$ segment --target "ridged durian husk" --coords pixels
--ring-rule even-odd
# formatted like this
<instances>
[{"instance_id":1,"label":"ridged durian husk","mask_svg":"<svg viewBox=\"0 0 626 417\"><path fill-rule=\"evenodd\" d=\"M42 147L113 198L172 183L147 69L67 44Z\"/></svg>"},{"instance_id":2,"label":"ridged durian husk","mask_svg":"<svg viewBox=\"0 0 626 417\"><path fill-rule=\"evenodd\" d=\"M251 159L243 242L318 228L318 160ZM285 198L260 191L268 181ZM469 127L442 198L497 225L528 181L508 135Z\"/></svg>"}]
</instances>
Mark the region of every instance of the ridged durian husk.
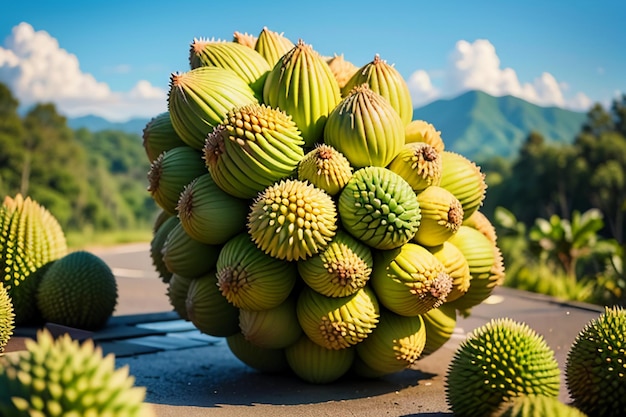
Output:
<instances>
[{"instance_id":1,"label":"ridged durian husk","mask_svg":"<svg viewBox=\"0 0 626 417\"><path fill-rule=\"evenodd\" d=\"M413 238L420 225L421 216L419 204L411 187L402 177L386 168L380 167L366 167L357 170L339 195L338 204L338 210L343 228L353 236L373 248L384 250L394 249L401 246Z\"/></svg>"},{"instance_id":2,"label":"ridged durian husk","mask_svg":"<svg viewBox=\"0 0 626 417\"><path fill-rule=\"evenodd\" d=\"M57 220L47 209L29 197L24 197L18 193L14 198L6 196L0 208L0 269L2 273L0 281L4 286L12 300L16 326L35 322L40 319L40 314L36 307L36 291L43 274L50 263L66 255L68 250L64 232Z\"/></svg>"},{"instance_id":3,"label":"ridged durian husk","mask_svg":"<svg viewBox=\"0 0 626 417\"><path fill-rule=\"evenodd\" d=\"M264 105L253 104L235 108L228 112L224 121L217 126L208 136L203 150L205 162L216 184L226 192L238 198L247 199L256 197L262 190L280 180L293 176L299 162L304 155L302 136L292 118L283 111Z\"/></svg>"},{"instance_id":4,"label":"ridged durian husk","mask_svg":"<svg viewBox=\"0 0 626 417\"><path fill-rule=\"evenodd\" d=\"M235 42L244 46L254 49L257 41L257 36L250 34L246 32L243 33L236 30L233 34L233 42Z\"/></svg>"},{"instance_id":5,"label":"ridged durian husk","mask_svg":"<svg viewBox=\"0 0 626 417\"><path fill-rule=\"evenodd\" d=\"M177 207L178 217L183 228L190 237L202 243L213 245L219 245L224 243L232 237L245 230L245 223L248 212L248 201L231 196L216 185L210 173L206 173L191 181L184 189L180 195Z\"/></svg>"},{"instance_id":6,"label":"ridged durian husk","mask_svg":"<svg viewBox=\"0 0 626 417\"><path fill-rule=\"evenodd\" d=\"M500 411L496 412L492 417L548 417L552 416L565 417L589 417L575 407L566 404L562 402L557 398L543 395L525 395L516 398L503 404ZM605 414L600 415L605 416Z\"/></svg>"},{"instance_id":7,"label":"ridged durian husk","mask_svg":"<svg viewBox=\"0 0 626 417\"><path fill-rule=\"evenodd\" d=\"M0 283L0 355L3 352L5 347L13 334L13 331L15 327L15 317L11 300L7 291L2 283Z\"/></svg>"},{"instance_id":8,"label":"ridged durian husk","mask_svg":"<svg viewBox=\"0 0 626 417\"><path fill-rule=\"evenodd\" d=\"M374 267L370 281L381 304L396 314L411 317L423 314L433 308L437 308L444 302L452 287L452 279L445 271L444 265L431 253L425 247L412 243L407 243L399 248L392 250L374 252Z\"/></svg>"},{"instance_id":9,"label":"ridged durian husk","mask_svg":"<svg viewBox=\"0 0 626 417\"><path fill-rule=\"evenodd\" d=\"M485 179L485 174L481 172L481 168L472 161L460 154L445 150L442 154L442 173L440 186L451 192L460 202L464 211L464 218L467 219L476 211L480 209L485 199L487 186Z\"/></svg>"},{"instance_id":10,"label":"ridged durian husk","mask_svg":"<svg viewBox=\"0 0 626 417\"><path fill-rule=\"evenodd\" d=\"M437 130L431 123L423 120L412 120L409 124L405 126L405 143L420 142L429 144L441 154L445 151L445 144L441 136L441 132Z\"/></svg>"},{"instance_id":11,"label":"ridged durian husk","mask_svg":"<svg viewBox=\"0 0 626 417\"><path fill-rule=\"evenodd\" d=\"M373 260L370 248L353 237L343 230L339 230L333 239L325 249L315 256L298 262L299 275L307 285L319 293L331 297L342 297L351 295L366 285L370 277L373 264Z\"/></svg>"},{"instance_id":12,"label":"ridged durian husk","mask_svg":"<svg viewBox=\"0 0 626 417\"><path fill-rule=\"evenodd\" d=\"M330 68L337 81L339 88L342 89L350 79L358 70L359 68L351 62L345 59L344 54L337 55L336 53L334 56L327 59L326 61Z\"/></svg>"},{"instance_id":13,"label":"ridged durian husk","mask_svg":"<svg viewBox=\"0 0 626 417\"><path fill-rule=\"evenodd\" d=\"M288 372L290 368L285 355L285 349L268 349L262 348L248 341L240 332L226 338L227 345L235 357L248 366L262 373L275 374Z\"/></svg>"},{"instance_id":14,"label":"ridged durian husk","mask_svg":"<svg viewBox=\"0 0 626 417\"><path fill-rule=\"evenodd\" d=\"M281 57L266 78L263 93L263 101L268 105L274 108L279 108L292 116L293 120L298 127L305 142L305 146L309 148L323 141L324 130L328 116L337 105L341 99L340 91L336 80L329 67L320 55L309 45L300 40L295 46Z\"/></svg>"},{"instance_id":15,"label":"ridged durian husk","mask_svg":"<svg viewBox=\"0 0 626 417\"><path fill-rule=\"evenodd\" d=\"M456 309L444 303L444 304L421 315L423 320L426 333L426 341L424 349L422 353L422 357L428 356L436 351L450 340L455 329L457 321L457 316Z\"/></svg>"},{"instance_id":16,"label":"ridged durian husk","mask_svg":"<svg viewBox=\"0 0 626 417\"><path fill-rule=\"evenodd\" d=\"M212 66L219 67L231 70L246 82L255 93L256 97L261 100L265 79L271 68L266 59L254 49L235 42L219 40L211 40L203 38L195 38L190 45L190 50L189 61L191 69L206 66Z\"/></svg>"},{"instance_id":17,"label":"ridged durian husk","mask_svg":"<svg viewBox=\"0 0 626 417\"><path fill-rule=\"evenodd\" d=\"M355 357L355 352L353 348L342 349L338 350L324 348L303 335L297 342L285 349L285 355L291 370L296 376L305 381L314 384L327 384L337 380L347 373L351 366Z\"/></svg>"},{"instance_id":18,"label":"ridged durian husk","mask_svg":"<svg viewBox=\"0 0 626 417\"><path fill-rule=\"evenodd\" d=\"M471 277L469 266L464 254L451 242L445 241L440 245L426 248L444 265L446 273L452 278L452 289L446 298L446 302L450 302L455 300L464 295L468 290L470 285Z\"/></svg>"},{"instance_id":19,"label":"ridged durian husk","mask_svg":"<svg viewBox=\"0 0 626 417\"><path fill-rule=\"evenodd\" d=\"M438 186L440 184L442 169L442 162L441 155L435 148L428 144L423 142L414 142L404 144L397 155L388 165L388 169L402 176L411 186L417 194L432 185Z\"/></svg>"},{"instance_id":20,"label":"ridged durian husk","mask_svg":"<svg viewBox=\"0 0 626 417\"><path fill-rule=\"evenodd\" d=\"M420 316L410 317L401 316L386 310L382 310L378 325L367 339L356 346L356 352L360 359L371 368L383 375L398 372L411 366L421 356L426 340L426 333L423 320Z\"/></svg>"},{"instance_id":21,"label":"ridged durian husk","mask_svg":"<svg viewBox=\"0 0 626 417\"><path fill-rule=\"evenodd\" d=\"M247 233L243 232L232 238L224 244L217 260L217 268L218 286L223 296L236 307L249 310L266 310L276 307L285 301L294 287L297 279L297 267L295 263L285 262L266 254L254 244Z\"/></svg>"},{"instance_id":22,"label":"ridged durian husk","mask_svg":"<svg viewBox=\"0 0 626 417\"><path fill-rule=\"evenodd\" d=\"M254 47L257 52L263 56L271 67L275 66L283 55L289 51L296 45L282 33L280 33L270 30L266 27L264 27L258 36Z\"/></svg>"},{"instance_id":23,"label":"ridged durian husk","mask_svg":"<svg viewBox=\"0 0 626 417\"><path fill-rule=\"evenodd\" d=\"M180 221L178 217L179 216L171 215L162 209L159 219L165 215L167 216L160 225L155 222L153 234L150 243L150 255L152 263L162 282L168 283L172 277L172 272L169 271L163 260L163 254L162 250L165 243L170 232Z\"/></svg>"},{"instance_id":24,"label":"ridged durian husk","mask_svg":"<svg viewBox=\"0 0 626 417\"><path fill-rule=\"evenodd\" d=\"M432 185L417 194L417 200L419 204L421 215L421 223L413 238L413 241L424 246L437 246L450 239L459 229L463 222L464 212L461 203L453 194L443 187Z\"/></svg>"},{"instance_id":25,"label":"ridged durian husk","mask_svg":"<svg viewBox=\"0 0 626 417\"><path fill-rule=\"evenodd\" d=\"M166 293L169 302L175 312L184 320L189 321L189 317L187 313L187 308L186 304L189 287L193 279L184 277L176 274L172 274L167 287Z\"/></svg>"},{"instance_id":26,"label":"ridged durian husk","mask_svg":"<svg viewBox=\"0 0 626 417\"><path fill-rule=\"evenodd\" d=\"M381 59L377 53L372 61L359 68L341 90L343 98L348 96L353 88L366 82L373 91L384 97L391 105L400 117L403 128L410 123L413 118L413 107L411 95L406 82L402 76L394 66Z\"/></svg>"},{"instance_id":27,"label":"ridged durian husk","mask_svg":"<svg viewBox=\"0 0 626 417\"><path fill-rule=\"evenodd\" d=\"M376 326L379 318L379 306L376 295L369 287L365 286L350 296L336 298L326 297L307 287L302 288L297 303L297 316L304 333L315 343L326 349L337 350L349 348L366 339Z\"/></svg>"},{"instance_id":28,"label":"ridged durian husk","mask_svg":"<svg viewBox=\"0 0 626 417\"><path fill-rule=\"evenodd\" d=\"M463 221L463 225L465 225L476 229L485 235L494 245L497 244L497 232L494 226L488 218L481 211L477 210L471 215Z\"/></svg>"},{"instance_id":29,"label":"ridged durian husk","mask_svg":"<svg viewBox=\"0 0 626 417\"><path fill-rule=\"evenodd\" d=\"M178 202L181 193L184 189L192 180L201 175L205 174L207 170L202 159L201 155L198 151L187 146L180 146L166 151L158 156L151 164L148 174L148 191L153 199L159 207L171 215L175 215Z\"/></svg>"},{"instance_id":30,"label":"ridged durian husk","mask_svg":"<svg viewBox=\"0 0 626 417\"><path fill-rule=\"evenodd\" d=\"M232 108L259 102L254 92L243 79L231 70L218 67L199 67L186 72L171 73L168 95L168 109L173 127L181 139L189 146L194 149L199 150L203 148L207 134L211 132L225 117Z\"/></svg>"},{"instance_id":31,"label":"ridged durian husk","mask_svg":"<svg viewBox=\"0 0 626 417\"><path fill-rule=\"evenodd\" d=\"M222 295L218 287L218 281L215 270L211 270L209 273L190 281L185 302L187 317L197 329L206 334L217 337L227 337L235 334L239 332L239 310L226 300Z\"/></svg>"},{"instance_id":32,"label":"ridged durian husk","mask_svg":"<svg viewBox=\"0 0 626 417\"><path fill-rule=\"evenodd\" d=\"M341 152L350 162L353 167L358 168L371 166L386 167L400 151L404 143L404 127L399 115L391 105L384 97L373 90L366 84L361 84L354 87L347 96L340 101L332 110L328 116L323 134L324 142Z\"/></svg>"},{"instance_id":33,"label":"ridged durian husk","mask_svg":"<svg viewBox=\"0 0 626 417\"><path fill-rule=\"evenodd\" d=\"M170 117L169 112L166 111L154 117L147 123L142 132L142 143L147 156L150 162L153 162L160 154L173 148L186 145L178 135L174 129Z\"/></svg>"},{"instance_id":34,"label":"ridged durian husk","mask_svg":"<svg viewBox=\"0 0 626 417\"><path fill-rule=\"evenodd\" d=\"M446 400L455 416L464 417L487 416L498 410L501 404L514 398L526 395L542 395L558 397L560 385L560 369L553 350L549 347L543 338L527 325L508 318L497 318L476 329L461 343L449 365L446 377Z\"/></svg>"},{"instance_id":35,"label":"ridged durian husk","mask_svg":"<svg viewBox=\"0 0 626 417\"><path fill-rule=\"evenodd\" d=\"M296 302L295 297L288 297L283 303L271 309L256 311L240 309L239 314L239 327L246 340L257 346L267 349L282 349L291 345L297 341L302 334L302 330L298 321L296 313Z\"/></svg>"},{"instance_id":36,"label":"ridged durian husk","mask_svg":"<svg viewBox=\"0 0 626 417\"><path fill-rule=\"evenodd\" d=\"M318 144L303 157L298 164L298 179L302 181L308 181L317 187L326 191L329 195L334 196L338 194L348 182L352 175L353 169L346 157L340 152L331 146L326 144Z\"/></svg>"},{"instance_id":37,"label":"ridged durian husk","mask_svg":"<svg viewBox=\"0 0 626 417\"><path fill-rule=\"evenodd\" d=\"M169 233L162 248L163 257L163 261L166 267L171 273L180 275L190 278L196 278L205 274L215 267L219 253L221 249L221 245L208 245L195 240L188 235L183 228L179 221Z\"/></svg>"}]
</instances>

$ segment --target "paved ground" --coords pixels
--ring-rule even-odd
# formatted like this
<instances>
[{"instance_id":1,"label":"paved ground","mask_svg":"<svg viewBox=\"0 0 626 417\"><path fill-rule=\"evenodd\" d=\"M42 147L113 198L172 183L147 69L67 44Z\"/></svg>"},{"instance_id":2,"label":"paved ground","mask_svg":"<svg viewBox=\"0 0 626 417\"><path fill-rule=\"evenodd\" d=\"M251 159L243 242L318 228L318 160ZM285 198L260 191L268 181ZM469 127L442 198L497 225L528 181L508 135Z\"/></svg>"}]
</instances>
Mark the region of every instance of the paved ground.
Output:
<instances>
[{"instance_id":1,"label":"paved ground","mask_svg":"<svg viewBox=\"0 0 626 417\"><path fill-rule=\"evenodd\" d=\"M147 401L153 404L158 417L181 416L365 416L452 416L445 400L445 373L456 349L470 331L496 317L506 317L525 322L543 336L553 349L562 369L569 349L576 335L588 321L602 313L601 307L583 304L561 303L551 298L505 288L497 288L491 298L474 309L470 317L458 319L455 333L448 343L431 355L419 360L413 368L378 380L351 379L347 377L328 385L312 385L287 375L268 375L259 373L244 365L231 354L223 339L203 335L188 322L181 320L173 313L165 294L166 286L160 281L151 264L146 244L124 246L97 252L112 268L118 279L120 299L115 315L107 328L93 335L106 352L115 353L117 366L128 366L138 385L147 387ZM560 400L569 401L564 384L562 385ZM34 329L21 329L22 335L28 337ZM16 338L14 348L20 341Z\"/></svg>"}]
</instances>

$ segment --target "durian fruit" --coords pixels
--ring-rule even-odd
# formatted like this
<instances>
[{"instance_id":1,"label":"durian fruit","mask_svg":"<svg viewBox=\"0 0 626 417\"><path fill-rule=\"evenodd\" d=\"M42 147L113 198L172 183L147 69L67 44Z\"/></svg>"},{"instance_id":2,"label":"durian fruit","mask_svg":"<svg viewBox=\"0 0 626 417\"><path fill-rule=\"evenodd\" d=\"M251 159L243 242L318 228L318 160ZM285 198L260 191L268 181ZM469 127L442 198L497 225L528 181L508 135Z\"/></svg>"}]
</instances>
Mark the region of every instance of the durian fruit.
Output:
<instances>
[{"instance_id":1,"label":"durian fruit","mask_svg":"<svg viewBox=\"0 0 626 417\"><path fill-rule=\"evenodd\" d=\"M336 54L332 57L325 59L337 81L339 88L342 89L352 76L357 72L359 68L351 62L345 59L343 54L338 55Z\"/></svg>"},{"instance_id":2,"label":"durian fruit","mask_svg":"<svg viewBox=\"0 0 626 417\"><path fill-rule=\"evenodd\" d=\"M430 252L423 246L413 243L407 243L399 248L392 250L374 252L374 266L370 282L381 304L396 314L413 317L424 313L443 304L452 287L452 279L445 271L444 265Z\"/></svg>"},{"instance_id":3,"label":"durian fruit","mask_svg":"<svg viewBox=\"0 0 626 417\"><path fill-rule=\"evenodd\" d=\"M274 258L266 254L254 244L247 233L242 232L224 244L217 260L217 272L218 286L223 296L237 308L252 310L266 310L276 307L285 301L294 287L297 279L297 267L295 263L287 262Z\"/></svg>"},{"instance_id":4,"label":"durian fruit","mask_svg":"<svg viewBox=\"0 0 626 417\"><path fill-rule=\"evenodd\" d=\"M451 192L440 186L432 185L417 194L417 199L421 213L421 223L412 240L420 245L429 246L437 246L450 239L459 229L463 222L464 216L464 211L460 202Z\"/></svg>"},{"instance_id":5,"label":"durian fruit","mask_svg":"<svg viewBox=\"0 0 626 417\"><path fill-rule=\"evenodd\" d=\"M190 45L189 63L191 69L206 66L212 66L219 67L231 70L244 80L255 93L259 100L262 96L263 86L266 78L271 68L266 59L255 50L235 42L202 38L194 38Z\"/></svg>"},{"instance_id":6,"label":"durian fruit","mask_svg":"<svg viewBox=\"0 0 626 417\"><path fill-rule=\"evenodd\" d=\"M378 302L375 294L369 287L365 286L350 296L334 298L324 296L307 287L302 289L297 301L297 314L298 320L304 332L311 341L326 349L337 350L349 348L366 339L377 325L380 315Z\"/></svg>"},{"instance_id":7,"label":"durian fruit","mask_svg":"<svg viewBox=\"0 0 626 417\"><path fill-rule=\"evenodd\" d=\"M150 417L155 416L152 406L144 402L146 391L144 387L134 386L135 380L129 373L129 367L116 368L113 354L103 356L101 348L94 345L93 340L88 339L81 344L66 333L55 340L47 330L38 330L36 340L27 339L26 350L17 355L7 356L0 367L0 415L15 417L48 416L101 416L124 417Z\"/></svg>"},{"instance_id":8,"label":"durian fruit","mask_svg":"<svg viewBox=\"0 0 626 417\"><path fill-rule=\"evenodd\" d=\"M455 329L457 320L456 310L445 303L439 307L432 309L421 315L423 321L426 334L426 342L421 357L425 357L435 352L450 340Z\"/></svg>"},{"instance_id":9,"label":"durian fruit","mask_svg":"<svg viewBox=\"0 0 626 417\"><path fill-rule=\"evenodd\" d=\"M142 131L142 143L147 156L151 163L158 158L160 154L173 148L186 145L178 135L174 129L168 111L159 114L151 119L147 123Z\"/></svg>"},{"instance_id":10,"label":"durian fruit","mask_svg":"<svg viewBox=\"0 0 626 417\"><path fill-rule=\"evenodd\" d=\"M153 232L150 244L150 256L152 263L162 282L168 283L172 277L172 272L169 271L163 260L163 254L162 250L169 234L174 227L181 222L177 215L171 215L162 209L153 227ZM166 218L161 221L158 221L165 216Z\"/></svg>"},{"instance_id":11,"label":"durian fruit","mask_svg":"<svg viewBox=\"0 0 626 417\"><path fill-rule=\"evenodd\" d=\"M413 120L405 126L405 143L420 142L426 143L430 145L441 154L445 151L445 144L441 136L441 132L437 130L432 124L426 121L417 119L418 120Z\"/></svg>"},{"instance_id":12,"label":"durian fruit","mask_svg":"<svg viewBox=\"0 0 626 417\"><path fill-rule=\"evenodd\" d=\"M442 154L442 173L440 186L451 192L459 201L463 207L464 219L468 218L476 211L480 209L485 199L487 186L485 179L485 175L481 170L479 166L461 154L445 150Z\"/></svg>"},{"instance_id":13,"label":"durian fruit","mask_svg":"<svg viewBox=\"0 0 626 417\"><path fill-rule=\"evenodd\" d=\"M180 275L190 278L195 278L205 274L215 267L222 245L210 245L202 243L190 237L186 232L180 221L173 226L166 239L162 247L163 261L166 267L171 273Z\"/></svg>"},{"instance_id":14,"label":"durian fruit","mask_svg":"<svg viewBox=\"0 0 626 417\"><path fill-rule=\"evenodd\" d=\"M386 168L373 166L357 169L340 194L338 201L338 209L343 228L352 235L366 244L376 249L387 250L399 247L408 242L413 238L420 225L421 214L419 204L411 187L402 177Z\"/></svg>"},{"instance_id":15,"label":"durian fruit","mask_svg":"<svg viewBox=\"0 0 626 417\"><path fill-rule=\"evenodd\" d=\"M477 328L464 340L456 351L446 375L446 400L454 416L487 416L498 410L502 403L524 395L543 395L556 398L559 394L560 382L560 370L553 351L546 343L544 339L526 324L507 318L497 318Z\"/></svg>"},{"instance_id":16,"label":"durian fruit","mask_svg":"<svg viewBox=\"0 0 626 417\"><path fill-rule=\"evenodd\" d=\"M444 265L444 269L448 275L452 278L452 288L446 299L446 303L453 301L466 294L470 286L471 276L469 265L464 255L454 244L449 241L445 241L440 245L426 248Z\"/></svg>"},{"instance_id":17,"label":"durian fruit","mask_svg":"<svg viewBox=\"0 0 626 417\"><path fill-rule=\"evenodd\" d=\"M213 270L208 273L200 277L190 280L185 303L187 317L194 325L197 329L206 334L217 337L226 337L239 332L238 320L239 310L227 301L222 295L218 287L218 281L216 275L216 271Z\"/></svg>"},{"instance_id":18,"label":"durian fruit","mask_svg":"<svg viewBox=\"0 0 626 417\"><path fill-rule=\"evenodd\" d=\"M340 91L336 80L330 68L319 54L311 45L299 40L297 44L283 55L279 59L267 76L263 91L263 102L274 108L279 108L291 116L300 131L305 142L305 147L312 147L316 143L322 142L327 119L330 113L337 105L341 99Z\"/></svg>"},{"instance_id":19,"label":"durian fruit","mask_svg":"<svg viewBox=\"0 0 626 417\"><path fill-rule=\"evenodd\" d=\"M187 313L187 308L186 303L190 284L193 279L184 277L176 274L172 274L167 287L166 293L169 302L175 312L184 320L189 321L189 317Z\"/></svg>"},{"instance_id":20,"label":"durian fruit","mask_svg":"<svg viewBox=\"0 0 626 417\"><path fill-rule=\"evenodd\" d=\"M6 196L0 208L0 269L2 273L0 280L11 298L15 316L15 325L18 326L36 322L41 318L36 306L36 293L41 277L50 263L63 256L67 253L67 246L64 233L56 218L44 207L29 197L24 197L18 193L14 198Z\"/></svg>"},{"instance_id":21,"label":"durian fruit","mask_svg":"<svg viewBox=\"0 0 626 417\"><path fill-rule=\"evenodd\" d=\"M245 338L242 333L237 333L226 338L227 346L236 358L246 365L260 372L264 373L275 374L288 372L290 368L285 355L285 349L268 349L260 347L252 343Z\"/></svg>"},{"instance_id":22,"label":"durian fruit","mask_svg":"<svg viewBox=\"0 0 626 417\"><path fill-rule=\"evenodd\" d=\"M338 230L334 238L326 248L316 255L298 262L298 272L303 281L310 287L319 293L331 297L344 297L352 294L365 286L370 278L373 264L371 249L366 245L342 230Z\"/></svg>"},{"instance_id":23,"label":"durian fruit","mask_svg":"<svg viewBox=\"0 0 626 417\"><path fill-rule=\"evenodd\" d=\"M254 47L257 52L263 56L272 68L277 64L281 57L295 46L293 42L281 33L276 32L264 27L257 37L257 39Z\"/></svg>"},{"instance_id":24,"label":"durian fruit","mask_svg":"<svg viewBox=\"0 0 626 417\"><path fill-rule=\"evenodd\" d=\"M245 223L248 212L248 201L236 198L222 190L214 181L211 173L205 173L191 181L183 190L180 195L177 206L177 212L182 227L191 238L205 244L214 245L221 245L240 232L245 230Z\"/></svg>"},{"instance_id":25,"label":"durian fruit","mask_svg":"<svg viewBox=\"0 0 626 417\"><path fill-rule=\"evenodd\" d=\"M404 128L401 118L392 106L384 97L373 90L366 83L354 87L347 96L336 105L329 114L323 134L324 142L341 152L350 162L353 167L358 168L371 166L386 167L400 151L404 143Z\"/></svg>"},{"instance_id":26,"label":"durian fruit","mask_svg":"<svg viewBox=\"0 0 626 417\"><path fill-rule=\"evenodd\" d=\"M377 53L372 61L359 68L341 90L343 98L348 96L353 88L364 83L368 84L372 91L376 92L386 99L401 118L403 128L410 123L413 118L413 107L411 95L406 82L402 76L396 68L382 59Z\"/></svg>"},{"instance_id":27,"label":"durian fruit","mask_svg":"<svg viewBox=\"0 0 626 417\"><path fill-rule=\"evenodd\" d=\"M199 152L187 146L179 146L164 152L157 157L151 164L148 174L148 191L153 199L158 205L162 209L171 215L177 214L176 209L181 192L184 190L185 186L198 176L205 174L207 170Z\"/></svg>"},{"instance_id":28,"label":"durian fruit","mask_svg":"<svg viewBox=\"0 0 626 417\"><path fill-rule=\"evenodd\" d=\"M426 332L424 327L423 320L420 316L412 317L401 316L382 308L378 325L367 339L357 345L356 350L357 356L370 368L382 375L398 372L414 364L420 356L424 348L426 340Z\"/></svg>"},{"instance_id":29,"label":"durian fruit","mask_svg":"<svg viewBox=\"0 0 626 417\"><path fill-rule=\"evenodd\" d=\"M485 215L482 211L477 210L467 218L463 220L463 225L471 227L478 230L483 234L495 245L497 244L497 232L494 226L491 222Z\"/></svg>"},{"instance_id":30,"label":"durian fruit","mask_svg":"<svg viewBox=\"0 0 626 417\"><path fill-rule=\"evenodd\" d=\"M168 97L168 109L173 127L182 140L190 147L196 150L202 150L207 134L211 132L213 128L223 121L229 111L235 107L239 107L258 102L254 92L245 81L232 70L216 67L199 67L186 72L171 73Z\"/></svg>"},{"instance_id":31,"label":"durian fruit","mask_svg":"<svg viewBox=\"0 0 626 417\"><path fill-rule=\"evenodd\" d=\"M306 335L302 335L298 341L285 349L285 355L290 368L296 376L306 382L313 384L327 384L337 380L347 373L351 367L355 357L355 352L353 348L340 349L338 350L325 348L310 340Z\"/></svg>"},{"instance_id":32,"label":"durian fruit","mask_svg":"<svg viewBox=\"0 0 626 417\"><path fill-rule=\"evenodd\" d=\"M522 395L503 405L502 410L494 414L494 417L584 417L588 416L578 409L562 402L558 399L553 397L542 395Z\"/></svg>"},{"instance_id":33,"label":"durian fruit","mask_svg":"<svg viewBox=\"0 0 626 417\"><path fill-rule=\"evenodd\" d=\"M243 33L238 31L234 31L232 41L250 48L255 49L256 42L258 37L254 35L250 34L246 32Z\"/></svg>"},{"instance_id":34,"label":"durian fruit","mask_svg":"<svg viewBox=\"0 0 626 417\"><path fill-rule=\"evenodd\" d=\"M334 200L324 191L307 182L288 178L268 187L258 195L252 204L248 217L247 227L250 235L257 247L267 254L277 259L295 261L313 256L325 248L335 235L337 227L337 210Z\"/></svg>"},{"instance_id":35,"label":"durian fruit","mask_svg":"<svg viewBox=\"0 0 626 417\"><path fill-rule=\"evenodd\" d=\"M440 184L442 168L442 161L441 154L432 146L423 142L414 142L404 144L397 155L388 165L388 169L400 175L408 182L417 194L432 185L438 186Z\"/></svg>"},{"instance_id":36,"label":"durian fruit","mask_svg":"<svg viewBox=\"0 0 626 417\"><path fill-rule=\"evenodd\" d=\"M276 307L269 309L256 311L241 309L239 311L239 328L245 339L257 346L267 349L282 349L287 347L296 342L302 334L302 330L298 321L296 313L296 301L295 297L288 297L285 301Z\"/></svg>"},{"instance_id":37,"label":"durian fruit","mask_svg":"<svg viewBox=\"0 0 626 417\"><path fill-rule=\"evenodd\" d=\"M569 394L573 401L573 405L591 417L612 417L623 416L626 409L626 311L622 306L605 307L604 311L600 316L589 321L576 337L568 353L565 367L566 383Z\"/></svg>"},{"instance_id":38,"label":"durian fruit","mask_svg":"<svg viewBox=\"0 0 626 417\"><path fill-rule=\"evenodd\" d=\"M12 303L7 291L2 283L0 283L0 354L3 352L5 347L13 334L15 317Z\"/></svg>"},{"instance_id":39,"label":"durian fruit","mask_svg":"<svg viewBox=\"0 0 626 417\"><path fill-rule=\"evenodd\" d=\"M318 144L302 158L298 164L297 175L299 180L309 182L333 196L337 195L347 183L352 175L353 169L346 157L337 150L331 146L326 144Z\"/></svg>"},{"instance_id":40,"label":"durian fruit","mask_svg":"<svg viewBox=\"0 0 626 417\"><path fill-rule=\"evenodd\" d=\"M230 110L223 121L208 135L203 149L205 162L216 184L226 192L236 197L245 199L254 198L261 191L279 180L292 176L304 154L303 145L304 141L295 123L285 112L265 105L252 104Z\"/></svg>"},{"instance_id":41,"label":"durian fruit","mask_svg":"<svg viewBox=\"0 0 626 417\"><path fill-rule=\"evenodd\" d=\"M117 304L118 294L117 282L111 268L98 256L90 252L83 250L72 252L53 262L43 275L36 294L36 302L44 320L57 324L87 330L96 330L102 328L112 315Z\"/></svg>"}]
</instances>

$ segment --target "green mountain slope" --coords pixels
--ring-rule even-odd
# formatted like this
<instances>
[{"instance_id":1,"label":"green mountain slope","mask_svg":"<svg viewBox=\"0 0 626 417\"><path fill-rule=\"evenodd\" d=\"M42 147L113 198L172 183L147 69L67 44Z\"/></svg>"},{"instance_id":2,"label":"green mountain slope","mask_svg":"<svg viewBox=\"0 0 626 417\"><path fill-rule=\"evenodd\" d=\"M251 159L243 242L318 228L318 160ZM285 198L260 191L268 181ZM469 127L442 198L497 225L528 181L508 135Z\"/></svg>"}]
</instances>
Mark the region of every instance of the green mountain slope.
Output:
<instances>
[{"instance_id":1,"label":"green mountain slope","mask_svg":"<svg viewBox=\"0 0 626 417\"><path fill-rule=\"evenodd\" d=\"M452 99L440 100L414 110L414 119L421 119L432 123L441 134L448 150L460 153L475 161L482 161L494 156L514 157L523 142L530 132L534 130L542 134L547 142L571 143L586 119L586 114L555 107L541 107L512 96L495 97L480 91L470 91Z\"/></svg>"}]
</instances>

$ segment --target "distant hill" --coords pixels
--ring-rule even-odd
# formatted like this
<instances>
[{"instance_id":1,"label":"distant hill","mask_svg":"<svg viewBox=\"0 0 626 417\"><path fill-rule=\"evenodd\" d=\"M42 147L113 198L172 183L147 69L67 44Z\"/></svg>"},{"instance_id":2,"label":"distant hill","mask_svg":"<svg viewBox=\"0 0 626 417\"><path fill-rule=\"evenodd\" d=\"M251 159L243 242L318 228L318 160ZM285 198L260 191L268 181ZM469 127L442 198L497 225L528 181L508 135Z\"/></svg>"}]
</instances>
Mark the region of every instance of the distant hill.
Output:
<instances>
[{"instance_id":1,"label":"distant hill","mask_svg":"<svg viewBox=\"0 0 626 417\"><path fill-rule=\"evenodd\" d=\"M85 128L93 132L97 132L107 130L117 130L129 133L134 133L141 136L144 128L150 119L148 118L134 118L124 122L112 122L104 118L97 116L90 115L74 118L68 118L68 126L71 128L76 130L81 128Z\"/></svg>"},{"instance_id":2,"label":"distant hill","mask_svg":"<svg viewBox=\"0 0 626 417\"><path fill-rule=\"evenodd\" d=\"M495 97L480 91L470 91L452 99L446 100L439 100L414 110L414 119L420 119L430 122L440 131L447 149L460 153L474 161L481 161L497 155L509 158L517 155L517 151L530 132L534 130L543 135L547 142L568 143L572 142L586 119L586 114L555 107L541 107L512 96Z\"/></svg>"}]
</instances>

